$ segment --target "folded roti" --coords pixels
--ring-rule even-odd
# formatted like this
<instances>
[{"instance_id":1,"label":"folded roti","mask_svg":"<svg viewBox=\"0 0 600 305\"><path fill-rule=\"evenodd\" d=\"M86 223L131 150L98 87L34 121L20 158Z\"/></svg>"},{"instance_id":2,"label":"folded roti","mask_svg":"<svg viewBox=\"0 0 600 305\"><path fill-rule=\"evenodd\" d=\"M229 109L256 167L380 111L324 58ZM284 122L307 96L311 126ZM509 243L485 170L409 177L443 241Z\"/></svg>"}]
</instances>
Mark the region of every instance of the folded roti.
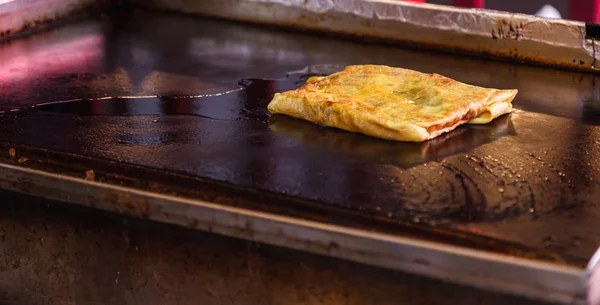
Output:
<instances>
[{"instance_id":1,"label":"folded roti","mask_svg":"<svg viewBox=\"0 0 600 305\"><path fill-rule=\"evenodd\" d=\"M517 93L517 89L505 90L486 88L465 84L437 74L427 74L411 70L378 65L358 65L346 67L343 71L323 77L310 77L304 86L298 89L275 94L267 109L273 114L283 114L328 126L390 140L420 142L432 139L463 124L485 124L504 114L510 113L512 109L512 101Z\"/></svg>"}]
</instances>

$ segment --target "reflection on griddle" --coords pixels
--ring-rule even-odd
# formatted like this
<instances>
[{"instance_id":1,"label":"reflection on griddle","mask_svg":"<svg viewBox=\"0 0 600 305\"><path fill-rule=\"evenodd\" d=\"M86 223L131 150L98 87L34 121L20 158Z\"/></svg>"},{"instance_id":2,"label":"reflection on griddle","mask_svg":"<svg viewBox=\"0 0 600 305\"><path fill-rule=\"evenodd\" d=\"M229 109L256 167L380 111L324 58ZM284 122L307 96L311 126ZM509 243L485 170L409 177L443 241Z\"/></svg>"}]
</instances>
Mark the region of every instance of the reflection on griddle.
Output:
<instances>
[{"instance_id":1,"label":"reflection on griddle","mask_svg":"<svg viewBox=\"0 0 600 305\"><path fill-rule=\"evenodd\" d=\"M307 145L322 147L336 152L358 157L363 157L397 165L406 168L429 161L436 161L448 156L469 151L481 145L492 142L504 136L517 135L509 115L505 115L485 125L464 125L449 133L444 134L429 141L418 143L414 143L390 141L337 129L325 127L283 115L273 115L269 122L270 129L301 141Z\"/></svg>"},{"instance_id":2,"label":"reflection on griddle","mask_svg":"<svg viewBox=\"0 0 600 305\"><path fill-rule=\"evenodd\" d=\"M266 108L268 103L276 92L296 89L304 84L306 80L311 76L324 74L313 73L313 70L322 71L330 66L320 65L289 73L284 79L274 79L245 78L238 81L238 88L215 93L192 96L181 95L165 96L152 96L108 97L93 99L77 99L39 104L32 108L39 111L86 116L94 115L121 116L167 115L193 115L210 119L231 121L255 118L266 121L268 114ZM0 111L0 116L5 112Z\"/></svg>"},{"instance_id":3,"label":"reflection on griddle","mask_svg":"<svg viewBox=\"0 0 600 305\"><path fill-rule=\"evenodd\" d=\"M235 120L238 116L240 104L235 101L237 98L235 90L230 94L225 93L216 95L208 95L200 97L173 96L171 97L113 97L97 99L85 99L55 102L48 103L37 105L35 109L45 112L50 112L68 114L75 114L81 116L88 116L92 115L97 116L105 115L110 116L130 116L153 115L194 115L219 120ZM235 103L228 102L232 99ZM214 103L206 105L211 102Z\"/></svg>"}]
</instances>

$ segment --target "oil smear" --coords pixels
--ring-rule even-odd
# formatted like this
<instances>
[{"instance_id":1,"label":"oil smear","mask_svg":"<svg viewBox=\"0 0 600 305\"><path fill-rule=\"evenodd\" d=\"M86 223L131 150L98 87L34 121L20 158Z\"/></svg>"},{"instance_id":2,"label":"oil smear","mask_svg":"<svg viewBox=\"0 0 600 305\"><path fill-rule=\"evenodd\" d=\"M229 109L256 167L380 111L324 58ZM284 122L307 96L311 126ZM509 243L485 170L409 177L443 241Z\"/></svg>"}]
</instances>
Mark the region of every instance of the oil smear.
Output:
<instances>
[{"instance_id":1,"label":"oil smear","mask_svg":"<svg viewBox=\"0 0 600 305\"><path fill-rule=\"evenodd\" d=\"M39 112L69 114L81 116L140 116L163 115L192 115L214 120L234 121L259 118L264 119L269 117L266 107L275 93L295 89L301 86L313 74L289 73L286 78L273 80L256 78L250 78L239 80L237 88L218 93L191 96L187 95L159 96L126 96L85 99L77 99L44 103L29 108L13 109L0 109L0 116L17 115L28 112Z\"/></svg>"}]
</instances>

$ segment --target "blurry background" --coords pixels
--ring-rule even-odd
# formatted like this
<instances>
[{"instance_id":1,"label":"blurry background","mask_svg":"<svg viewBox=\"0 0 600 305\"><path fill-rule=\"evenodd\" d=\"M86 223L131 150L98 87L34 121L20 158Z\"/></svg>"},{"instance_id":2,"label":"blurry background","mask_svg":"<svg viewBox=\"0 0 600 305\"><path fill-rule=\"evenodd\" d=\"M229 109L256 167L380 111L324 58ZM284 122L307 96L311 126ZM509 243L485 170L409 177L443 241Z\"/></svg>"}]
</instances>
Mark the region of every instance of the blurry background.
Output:
<instances>
[{"instance_id":1,"label":"blurry background","mask_svg":"<svg viewBox=\"0 0 600 305\"><path fill-rule=\"evenodd\" d=\"M547 4L551 5L558 10L563 18L568 17L569 0L535 0L519 1L509 0L511 1L503 0L485 0L485 7L490 9L514 12L530 14L534 14L543 6ZM426 0L427 3L443 4L448 5L452 4L453 0ZM587 1L574 0L570 0L578 3L582 3Z\"/></svg>"},{"instance_id":2,"label":"blurry background","mask_svg":"<svg viewBox=\"0 0 600 305\"><path fill-rule=\"evenodd\" d=\"M561 18L580 21L600 23L600 0L542 0L520 1L488 0L406 0L414 2L425 2L437 4L461 6L463 7L484 8L517 13L534 14L542 17L553 18Z\"/></svg>"}]
</instances>

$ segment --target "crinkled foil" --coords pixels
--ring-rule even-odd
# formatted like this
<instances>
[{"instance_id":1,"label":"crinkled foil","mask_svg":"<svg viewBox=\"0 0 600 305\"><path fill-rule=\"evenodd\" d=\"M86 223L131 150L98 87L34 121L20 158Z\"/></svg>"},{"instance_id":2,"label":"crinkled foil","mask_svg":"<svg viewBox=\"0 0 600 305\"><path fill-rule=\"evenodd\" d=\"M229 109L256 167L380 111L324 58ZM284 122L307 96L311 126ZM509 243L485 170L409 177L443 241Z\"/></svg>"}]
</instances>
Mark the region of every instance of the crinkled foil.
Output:
<instances>
[{"instance_id":1,"label":"crinkled foil","mask_svg":"<svg viewBox=\"0 0 600 305\"><path fill-rule=\"evenodd\" d=\"M595 52L591 41L585 39L585 23L558 19L548 19L522 14L517 14L488 10L458 8L446 6L390 0L192 0L145 0L137 3L155 8L248 21L372 38L476 54L505 58L520 61L590 71L594 70L594 55L600 58L600 52Z\"/></svg>"}]
</instances>

